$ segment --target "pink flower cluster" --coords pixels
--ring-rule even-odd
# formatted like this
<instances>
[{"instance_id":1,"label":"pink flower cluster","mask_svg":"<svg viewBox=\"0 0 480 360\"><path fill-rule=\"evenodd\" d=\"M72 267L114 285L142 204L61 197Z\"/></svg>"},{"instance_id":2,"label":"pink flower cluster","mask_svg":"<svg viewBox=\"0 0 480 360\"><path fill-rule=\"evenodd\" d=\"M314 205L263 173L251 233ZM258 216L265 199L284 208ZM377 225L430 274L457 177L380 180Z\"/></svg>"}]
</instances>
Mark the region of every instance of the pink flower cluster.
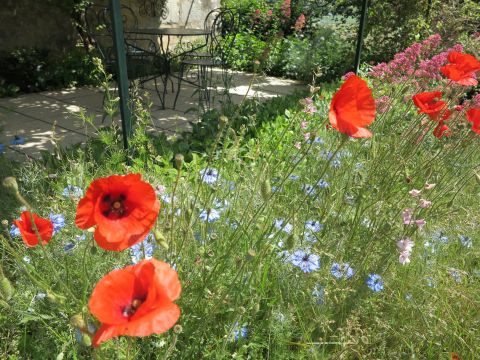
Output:
<instances>
[{"instance_id":1,"label":"pink flower cluster","mask_svg":"<svg viewBox=\"0 0 480 360\"><path fill-rule=\"evenodd\" d=\"M280 8L281 12L285 17L286 18L290 18L291 16L291 0L284 0Z\"/></svg>"},{"instance_id":2,"label":"pink flower cluster","mask_svg":"<svg viewBox=\"0 0 480 360\"><path fill-rule=\"evenodd\" d=\"M375 99L375 103L377 111L380 114L387 112L390 106L390 97L385 95Z\"/></svg>"},{"instance_id":3,"label":"pink flower cluster","mask_svg":"<svg viewBox=\"0 0 480 360\"><path fill-rule=\"evenodd\" d=\"M305 27L306 22L306 18L304 14L302 12L297 19L294 26L295 31L299 32L300 31Z\"/></svg>"},{"instance_id":4,"label":"pink flower cluster","mask_svg":"<svg viewBox=\"0 0 480 360\"><path fill-rule=\"evenodd\" d=\"M457 44L448 50L435 55L432 54L440 47L442 39L440 35L436 34L431 36L420 43L415 43L403 51L395 55L393 60L388 63L380 63L372 68L369 74L372 77L397 83L402 82L413 77L419 80L439 80L442 78L439 69L447 63L448 53L452 51L463 52L463 45Z\"/></svg>"}]
</instances>

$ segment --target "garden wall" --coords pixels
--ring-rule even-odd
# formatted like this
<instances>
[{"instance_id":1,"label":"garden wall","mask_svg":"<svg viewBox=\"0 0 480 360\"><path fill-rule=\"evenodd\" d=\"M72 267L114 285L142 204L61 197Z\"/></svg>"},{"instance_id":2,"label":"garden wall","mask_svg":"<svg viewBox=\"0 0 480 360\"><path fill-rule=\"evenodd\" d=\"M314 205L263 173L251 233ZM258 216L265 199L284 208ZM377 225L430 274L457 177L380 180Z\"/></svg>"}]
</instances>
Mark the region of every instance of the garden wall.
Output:
<instances>
[{"instance_id":1,"label":"garden wall","mask_svg":"<svg viewBox=\"0 0 480 360\"><path fill-rule=\"evenodd\" d=\"M29 48L33 47L46 48L58 52L62 52L74 46L77 39L76 31L68 15L55 6L50 5L43 1L33 0L3 0L0 10L0 50L8 51L18 48ZM175 27L189 27L202 28L204 19L210 10L220 6L220 0L167 0L166 8L167 12L165 17L161 19L157 16L152 16L145 14L139 16L139 27L158 27L162 26ZM125 0L121 2L131 8L137 13L155 0ZM98 3L105 3L103 0Z\"/></svg>"}]
</instances>

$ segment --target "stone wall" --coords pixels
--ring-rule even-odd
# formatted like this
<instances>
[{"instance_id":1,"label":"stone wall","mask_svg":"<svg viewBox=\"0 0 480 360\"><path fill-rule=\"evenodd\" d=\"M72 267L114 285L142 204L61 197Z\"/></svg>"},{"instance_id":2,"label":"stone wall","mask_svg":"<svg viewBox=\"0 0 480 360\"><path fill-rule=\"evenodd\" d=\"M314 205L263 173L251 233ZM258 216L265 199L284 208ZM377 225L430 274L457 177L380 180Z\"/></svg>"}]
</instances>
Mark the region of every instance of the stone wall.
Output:
<instances>
[{"instance_id":1,"label":"stone wall","mask_svg":"<svg viewBox=\"0 0 480 360\"><path fill-rule=\"evenodd\" d=\"M48 4L42 0L1 0L0 15L0 50L10 51L16 48L27 48L31 47L46 48L56 52L64 52L75 45L77 38L76 31L69 16L57 8ZM203 21L209 11L220 6L220 0L167 0L167 14L165 19L144 15L138 17L140 27L182 27L203 28ZM121 3L130 7L138 14L142 1L153 1L151 0L122 0ZM99 3L105 2L100 0Z\"/></svg>"}]
</instances>

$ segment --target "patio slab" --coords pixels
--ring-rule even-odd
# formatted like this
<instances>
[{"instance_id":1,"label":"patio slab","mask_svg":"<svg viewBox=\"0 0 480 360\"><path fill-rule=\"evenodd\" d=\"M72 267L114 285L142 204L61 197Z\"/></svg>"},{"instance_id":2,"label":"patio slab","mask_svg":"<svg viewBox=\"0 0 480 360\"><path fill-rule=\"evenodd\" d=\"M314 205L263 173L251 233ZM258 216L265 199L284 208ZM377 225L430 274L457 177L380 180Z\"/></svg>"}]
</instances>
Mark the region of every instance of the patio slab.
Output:
<instances>
[{"instance_id":1,"label":"patio slab","mask_svg":"<svg viewBox=\"0 0 480 360\"><path fill-rule=\"evenodd\" d=\"M103 89L87 86L86 87L48 91L31 94L26 94L13 98L0 98L0 143L5 145L4 156L20 161L26 157L39 158L42 150L53 151L55 145L51 137L59 138L57 142L61 147L67 147L77 143L85 142L89 137L96 136L96 129L103 125L111 125L111 120L103 116ZM171 83L168 84L168 91L166 99L166 109L162 109L153 81L146 83L139 91L146 103L150 103L151 124L148 131L154 132L163 131L168 136L178 136L185 131L191 131L191 124L199 120L199 113L191 110L198 108L198 89L183 81L176 108L172 109L178 84L173 78L174 92ZM229 91L232 101L238 105L244 98L255 98L262 100L284 95L306 87L301 83L291 80L249 74L241 72L228 72L232 76ZM219 92L223 90L222 71L214 69L212 81ZM25 137L25 143L20 145L10 145L15 135ZM211 106L220 107L222 96L215 93ZM79 117L82 112L92 119L93 125L87 124ZM119 123L120 119L117 114L114 121ZM112 84L112 91L116 90Z\"/></svg>"}]
</instances>

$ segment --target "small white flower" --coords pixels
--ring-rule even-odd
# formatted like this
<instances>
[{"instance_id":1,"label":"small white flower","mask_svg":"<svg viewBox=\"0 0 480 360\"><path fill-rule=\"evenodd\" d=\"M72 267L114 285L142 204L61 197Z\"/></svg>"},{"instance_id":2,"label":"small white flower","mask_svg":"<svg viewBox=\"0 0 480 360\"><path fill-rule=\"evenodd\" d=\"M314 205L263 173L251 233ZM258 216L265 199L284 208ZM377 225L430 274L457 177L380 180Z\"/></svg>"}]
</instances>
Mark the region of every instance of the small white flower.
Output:
<instances>
[{"instance_id":1,"label":"small white flower","mask_svg":"<svg viewBox=\"0 0 480 360\"><path fill-rule=\"evenodd\" d=\"M414 242L409 238L403 238L397 242L397 246L400 252L402 252L406 251L411 252L413 248L414 244Z\"/></svg>"},{"instance_id":2,"label":"small white flower","mask_svg":"<svg viewBox=\"0 0 480 360\"><path fill-rule=\"evenodd\" d=\"M399 257L399 261L402 265L406 265L406 264L410 263L410 257L411 253L408 251L404 251L402 252L401 252Z\"/></svg>"}]
</instances>

